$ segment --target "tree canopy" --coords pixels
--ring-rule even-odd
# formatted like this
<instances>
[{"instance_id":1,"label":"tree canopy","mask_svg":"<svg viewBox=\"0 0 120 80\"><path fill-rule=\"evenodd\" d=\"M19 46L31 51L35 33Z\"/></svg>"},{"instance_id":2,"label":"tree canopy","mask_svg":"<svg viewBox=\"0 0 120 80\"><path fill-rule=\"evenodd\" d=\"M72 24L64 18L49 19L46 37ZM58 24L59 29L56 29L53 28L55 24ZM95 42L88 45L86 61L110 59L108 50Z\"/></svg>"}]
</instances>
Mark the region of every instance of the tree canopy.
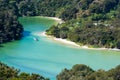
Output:
<instances>
[{"instance_id":1,"label":"tree canopy","mask_svg":"<svg viewBox=\"0 0 120 80\"><path fill-rule=\"evenodd\" d=\"M4 1L0 0L0 44L6 42L10 41L17 40L21 39L23 30L23 27L22 26L17 19L18 19L17 13L18 14L16 11L17 11L17 9L16 5L15 5L11 3L11 5L8 0L2 0Z\"/></svg>"},{"instance_id":2,"label":"tree canopy","mask_svg":"<svg viewBox=\"0 0 120 80\"><path fill-rule=\"evenodd\" d=\"M76 64L78 65L74 65L72 69L68 70L69 69L64 69L61 73L57 75L57 80L120 80L120 65L119 65L116 67L112 69L107 71L100 69L96 71L85 65L81 64Z\"/></svg>"},{"instance_id":3,"label":"tree canopy","mask_svg":"<svg viewBox=\"0 0 120 80\"><path fill-rule=\"evenodd\" d=\"M4 64L0 62L0 80L50 80L48 78L44 78L44 77L38 74L34 74L34 73L31 74L23 72L20 73L20 70L13 68L15 67L10 67L5 64Z\"/></svg>"},{"instance_id":4,"label":"tree canopy","mask_svg":"<svg viewBox=\"0 0 120 80\"><path fill-rule=\"evenodd\" d=\"M22 26L17 19L20 16L47 16L58 17L64 20L66 22L58 25L53 27L53 26L49 29L47 30L48 34L53 35L56 37L59 37L71 40L72 41L85 45L91 45L94 47L100 47L115 48L119 48L120 38L119 34L120 30L120 25L118 21L120 21L120 0L1 0L0 3L1 8L0 11L0 34L1 32L0 39L0 43L14 40L19 39L22 37L22 33L23 29ZM66 30L65 30L62 28L66 28Z\"/></svg>"},{"instance_id":5,"label":"tree canopy","mask_svg":"<svg viewBox=\"0 0 120 80\"><path fill-rule=\"evenodd\" d=\"M50 35L52 35L56 37L68 39L72 41L82 45L86 45L94 47L98 47L113 48L120 48L119 46L120 40L120 35L119 37L120 31L120 22L119 24L120 18L120 13L119 15L120 10L119 9L120 5L120 1L118 0L73 0L70 2L74 4L69 4L69 7L62 9L62 8L59 10L63 10L60 16L59 17L66 21L64 22L66 23L60 24L58 25L53 27L53 26L49 29L47 30L47 34ZM67 30L63 30L62 28L67 28ZM51 31L54 30L55 32Z\"/></svg>"}]
</instances>

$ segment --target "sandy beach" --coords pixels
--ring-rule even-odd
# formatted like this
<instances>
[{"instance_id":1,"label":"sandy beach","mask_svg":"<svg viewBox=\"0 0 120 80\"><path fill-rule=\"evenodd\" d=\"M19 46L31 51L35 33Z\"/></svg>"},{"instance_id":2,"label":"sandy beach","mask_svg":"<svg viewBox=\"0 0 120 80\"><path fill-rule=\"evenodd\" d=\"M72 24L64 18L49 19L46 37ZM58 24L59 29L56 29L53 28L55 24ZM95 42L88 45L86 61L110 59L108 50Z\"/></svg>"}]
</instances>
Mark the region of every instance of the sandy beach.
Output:
<instances>
[{"instance_id":1,"label":"sandy beach","mask_svg":"<svg viewBox=\"0 0 120 80\"><path fill-rule=\"evenodd\" d=\"M56 21L60 24L64 23L65 22L61 19L56 17L52 17L40 16L41 17L49 19L52 19Z\"/></svg>"},{"instance_id":2,"label":"sandy beach","mask_svg":"<svg viewBox=\"0 0 120 80\"><path fill-rule=\"evenodd\" d=\"M115 48L111 49L113 48L93 48L86 46L88 45L81 46L77 44L74 42L67 40L68 39L56 38L55 37L48 35L46 35L46 32L38 33L40 32L36 33L35 34L39 36L44 36L56 42L57 42L67 45L77 48L87 49L96 50L111 50L120 51L120 49ZM54 19L55 20L60 24L64 22L63 20L56 17L43 17L45 18ZM42 17L44 16L39 16Z\"/></svg>"},{"instance_id":3,"label":"sandy beach","mask_svg":"<svg viewBox=\"0 0 120 80\"><path fill-rule=\"evenodd\" d=\"M64 39L60 38L56 38L52 36L46 35L46 32L42 32L44 33L39 33L40 36L44 36L56 42L58 42L66 45L70 45L76 47L81 47L79 45L74 42Z\"/></svg>"},{"instance_id":4,"label":"sandy beach","mask_svg":"<svg viewBox=\"0 0 120 80\"><path fill-rule=\"evenodd\" d=\"M112 48L91 48L86 45L85 46L81 46L77 44L74 42L70 41L66 39L58 38L56 38L52 36L46 35L46 32L39 33L40 36L44 36L56 42L58 42L62 44L68 45L72 47L85 49L98 50L111 50L120 51L120 50L116 48L110 49Z\"/></svg>"}]
</instances>

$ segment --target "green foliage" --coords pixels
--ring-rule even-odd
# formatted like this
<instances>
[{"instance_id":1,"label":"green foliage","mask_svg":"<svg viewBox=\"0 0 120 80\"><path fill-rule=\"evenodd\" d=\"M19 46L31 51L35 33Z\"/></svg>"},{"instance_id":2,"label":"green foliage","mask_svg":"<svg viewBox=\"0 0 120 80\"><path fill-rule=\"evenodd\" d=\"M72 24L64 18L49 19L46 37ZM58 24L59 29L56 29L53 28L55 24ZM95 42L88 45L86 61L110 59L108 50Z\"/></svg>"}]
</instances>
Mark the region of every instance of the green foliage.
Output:
<instances>
[{"instance_id":1,"label":"green foliage","mask_svg":"<svg viewBox=\"0 0 120 80\"><path fill-rule=\"evenodd\" d=\"M47 30L47 35L52 35L58 38L62 38L71 40L72 41L86 45L91 45L100 47L115 48L120 48L120 0L0 0L0 43L16 40L21 39L23 30L22 26L17 19L18 19L19 16L49 16L58 17L66 21L65 23L54 26ZM108 71L101 70L95 71L85 65L76 65L72 68L74 69L68 70L66 69L61 73L57 77L58 80L120 80L120 66ZM0 63L0 79L3 80L49 80L37 74L19 73L19 70L17 70L6 65L2 63Z\"/></svg>"},{"instance_id":2,"label":"green foliage","mask_svg":"<svg viewBox=\"0 0 120 80\"><path fill-rule=\"evenodd\" d=\"M20 71L16 69L15 69L12 67L7 66L7 65L0 62L0 80L50 80L46 78L44 78L44 77L37 74L31 73L33 74L23 73L25 72L21 73L20 72Z\"/></svg>"},{"instance_id":3,"label":"green foliage","mask_svg":"<svg viewBox=\"0 0 120 80\"><path fill-rule=\"evenodd\" d=\"M86 65L78 64L74 66L73 65L72 69L68 70L69 69L65 69L58 75L57 76L57 80L120 80L120 65L115 68L112 69L108 71L105 71L101 69L97 71L95 71L87 66Z\"/></svg>"},{"instance_id":4,"label":"green foliage","mask_svg":"<svg viewBox=\"0 0 120 80\"><path fill-rule=\"evenodd\" d=\"M83 10L87 10L88 9L90 4L93 0L80 0L79 4L79 8L80 6Z\"/></svg>"},{"instance_id":5,"label":"green foliage","mask_svg":"<svg viewBox=\"0 0 120 80\"><path fill-rule=\"evenodd\" d=\"M2 0L4 1L0 1L0 7L1 5L0 12L0 43L8 42L9 41L18 40L22 37L23 27L22 26L17 19L17 15L16 17L17 14L16 9L17 11L16 5L12 4L12 1L9 5L9 1L7 0Z\"/></svg>"},{"instance_id":6,"label":"green foliage","mask_svg":"<svg viewBox=\"0 0 120 80\"><path fill-rule=\"evenodd\" d=\"M114 48L119 48L120 44L119 43L120 35L119 37L120 31L120 27L119 29L120 24L118 19L116 23L116 19L113 23L113 21L111 22L112 21L107 22L111 24L108 24L104 22L96 22L86 21L79 24L77 23L75 24L74 25L72 21L69 23L70 22L62 24L61 25L52 27L52 29L51 31L51 29L51 28L47 30L47 32L51 32L53 34L49 34L51 35L56 34L53 36L58 37L58 36L59 35L60 35L59 37L61 38L65 38L71 40L71 41L79 43L85 45L92 45L94 48L94 46L99 47ZM64 25L66 29L64 31ZM54 30L53 32L52 30ZM85 24L82 24L83 23Z\"/></svg>"},{"instance_id":7,"label":"green foliage","mask_svg":"<svg viewBox=\"0 0 120 80\"><path fill-rule=\"evenodd\" d=\"M49 35L53 35L55 30L56 32L55 31L55 35L53 36L58 37L59 34L60 39L61 38L65 38L77 43L79 43L85 45L92 45L94 47L98 47L115 48L120 48L120 43L119 45L120 39L120 35L119 37L120 31L120 25L119 20L120 22L119 13L120 13L119 6L120 8L119 0L79 0L72 0L74 1L69 1L73 3L73 6L72 4L67 7L60 9L61 10L62 10L60 15L59 13L59 17L66 21L66 22L60 25L59 25L52 27L52 29L53 30L49 29L46 31L53 33ZM64 27L68 29L67 30L63 30ZM55 36L56 34L57 36Z\"/></svg>"},{"instance_id":8,"label":"green foliage","mask_svg":"<svg viewBox=\"0 0 120 80\"><path fill-rule=\"evenodd\" d=\"M70 7L68 8L63 12L61 13L60 18L66 21L66 20L75 19L76 17L76 13L79 11L74 7Z\"/></svg>"},{"instance_id":9,"label":"green foliage","mask_svg":"<svg viewBox=\"0 0 120 80\"><path fill-rule=\"evenodd\" d=\"M60 33L59 35L60 31L59 28L55 26L52 26L47 32L48 35L52 35L57 37L58 39L60 37Z\"/></svg>"},{"instance_id":10,"label":"green foliage","mask_svg":"<svg viewBox=\"0 0 120 80\"><path fill-rule=\"evenodd\" d=\"M38 7L35 6L36 2L33 2L29 0L27 1L20 1L18 5L18 10L20 15L23 16L35 16L37 13L36 8Z\"/></svg>"}]
</instances>

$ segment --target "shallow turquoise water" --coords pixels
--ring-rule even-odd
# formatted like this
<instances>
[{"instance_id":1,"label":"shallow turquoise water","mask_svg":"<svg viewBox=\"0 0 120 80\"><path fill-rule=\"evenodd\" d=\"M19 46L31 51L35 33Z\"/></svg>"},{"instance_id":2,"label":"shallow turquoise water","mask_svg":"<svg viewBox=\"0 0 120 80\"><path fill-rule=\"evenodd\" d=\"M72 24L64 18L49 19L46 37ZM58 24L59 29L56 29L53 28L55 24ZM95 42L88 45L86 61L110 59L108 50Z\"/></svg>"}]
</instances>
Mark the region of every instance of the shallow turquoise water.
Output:
<instances>
[{"instance_id":1,"label":"shallow turquoise water","mask_svg":"<svg viewBox=\"0 0 120 80\"><path fill-rule=\"evenodd\" d=\"M101 68L107 70L108 70L120 64L120 51L101 50L93 50L81 49L75 48L69 45L64 45L53 41L43 36L39 36L35 33L42 32L43 32L47 29L52 25L56 23L54 20L46 19L47 18L27 17L22 17L24 18L20 18L20 22L24 25L25 30L24 35L25 36L22 40L13 42L7 43L3 45L5 47L0 48L0 61L1 61L9 65L19 69L22 71L30 72L31 73L33 72L38 73L46 77L48 77L52 80L55 80L55 76L65 68L70 68L75 64L84 64L88 65L94 69L97 70ZM34 41L33 38L36 37L40 40L38 41Z\"/></svg>"}]
</instances>

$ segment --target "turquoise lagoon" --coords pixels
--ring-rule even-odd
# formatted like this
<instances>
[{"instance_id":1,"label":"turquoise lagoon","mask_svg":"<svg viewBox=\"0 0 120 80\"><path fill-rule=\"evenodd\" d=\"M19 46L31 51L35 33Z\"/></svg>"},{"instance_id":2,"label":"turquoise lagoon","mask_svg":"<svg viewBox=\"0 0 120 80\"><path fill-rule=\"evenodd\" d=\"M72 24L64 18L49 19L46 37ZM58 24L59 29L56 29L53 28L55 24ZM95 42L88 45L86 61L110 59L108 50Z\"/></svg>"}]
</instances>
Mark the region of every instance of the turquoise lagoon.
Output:
<instances>
[{"instance_id":1,"label":"turquoise lagoon","mask_svg":"<svg viewBox=\"0 0 120 80\"><path fill-rule=\"evenodd\" d=\"M104 50L91 50L85 49L75 48L71 45L66 45L53 41L45 36L39 35L47 29L52 25L56 24L57 22L51 19L40 17L24 17L19 19L22 24L23 24L25 29L24 36L22 39L22 40L12 42L4 44L2 45L5 47L1 47L0 50L0 61L1 61L9 65L9 66L13 66L16 68L22 70L20 71L24 71L32 73L38 73L46 77L48 77L52 80L55 80L56 75L60 73L64 68L68 68L69 69L75 64L85 64L96 70L101 69L101 68L107 70L108 70L120 64L120 51ZM36 41L32 38L38 38L39 40L40 41Z\"/></svg>"}]
</instances>

